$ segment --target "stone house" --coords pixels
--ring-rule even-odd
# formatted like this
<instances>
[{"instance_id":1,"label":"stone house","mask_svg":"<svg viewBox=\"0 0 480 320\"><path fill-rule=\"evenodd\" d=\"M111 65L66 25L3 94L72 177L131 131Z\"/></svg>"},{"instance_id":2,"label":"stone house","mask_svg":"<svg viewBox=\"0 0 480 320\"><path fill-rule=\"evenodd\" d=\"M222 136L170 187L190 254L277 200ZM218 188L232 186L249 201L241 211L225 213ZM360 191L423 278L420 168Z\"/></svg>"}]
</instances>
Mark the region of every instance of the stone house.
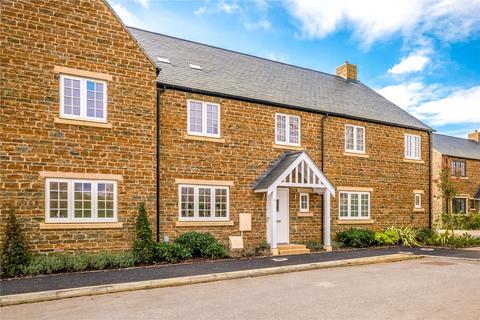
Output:
<instances>
[{"instance_id":1,"label":"stone house","mask_svg":"<svg viewBox=\"0 0 480 320\"><path fill-rule=\"evenodd\" d=\"M434 221L437 221L442 213L468 214L479 211L480 207L480 132L477 130L468 135L468 139L464 139L445 135L433 134L433 152L432 159L433 163L432 182L432 212ZM439 186L440 176L442 169L447 169L450 173L450 181L452 181L456 194L454 198L450 200L445 199Z\"/></svg>"},{"instance_id":2,"label":"stone house","mask_svg":"<svg viewBox=\"0 0 480 320\"><path fill-rule=\"evenodd\" d=\"M146 202L158 241L170 240L187 231L210 232L226 244L232 236L243 235L245 246L252 247L266 239L276 253L285 244L302 244L310 240L323 243L328 250L335 233L346 228L363 227L379 230L392 225L400 226L429 227L431 220L431 128L381 96L357 79L357 67L345 61L333 75L133 28L125 28L105 1L52 1L48 2L3 1L1 5L2 31L2 77L0 119L0 189L0 222L3 229L8 208L15 207L27 233L27 239L34 251L121 250L131 247L136 209L140 202ZM302 253L305 247L293 247Z\"/></svg>"}]
</instances>

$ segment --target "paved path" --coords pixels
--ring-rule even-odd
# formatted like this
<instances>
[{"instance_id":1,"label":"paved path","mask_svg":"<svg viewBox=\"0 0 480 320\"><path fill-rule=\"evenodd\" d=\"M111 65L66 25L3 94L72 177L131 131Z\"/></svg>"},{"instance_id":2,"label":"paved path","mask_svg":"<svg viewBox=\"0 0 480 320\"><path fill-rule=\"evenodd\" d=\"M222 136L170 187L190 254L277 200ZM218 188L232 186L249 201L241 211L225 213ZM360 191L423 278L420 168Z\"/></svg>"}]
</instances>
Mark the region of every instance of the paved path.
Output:
<instances>
[{"instance_id":1,"label":"paved path","mask_svg":"<svg viewBox=\"0 0 480 320\"><path fill-rule=\"evenodd\" d=\"M480 289L480 262L450 259L426 258L395 263L317 270L254 278L249 278L186 286L137 291L5 307L0 310L2 320L19 319L66 319L73 320L104 319L197 319L328 319L448 319L477 320L480 313L479 295Z\"/></svg>"},{"instance_id":2,"label":"paved path","mask_svg":"<svg viewBox=\"0 0 480 320\"><path fill-rule=\"evenodd\" d=\"M410 252L416 254L421 254L476 259L480 260L480 248L472 250L434 249L433 251L425 251L419 248L396 248L387 248L329 252L279 257L270 257L251 259L242 259L222 260L210 262L180 264L176 265L164 265L115 270L110 270L54 275L20 279L4 280L0 281L0 295L6 295L31 292L36 292L99 285L169 278L207 274L263 268L310 263L386 255L402 252Z\"/></svg>"}]
</instances>

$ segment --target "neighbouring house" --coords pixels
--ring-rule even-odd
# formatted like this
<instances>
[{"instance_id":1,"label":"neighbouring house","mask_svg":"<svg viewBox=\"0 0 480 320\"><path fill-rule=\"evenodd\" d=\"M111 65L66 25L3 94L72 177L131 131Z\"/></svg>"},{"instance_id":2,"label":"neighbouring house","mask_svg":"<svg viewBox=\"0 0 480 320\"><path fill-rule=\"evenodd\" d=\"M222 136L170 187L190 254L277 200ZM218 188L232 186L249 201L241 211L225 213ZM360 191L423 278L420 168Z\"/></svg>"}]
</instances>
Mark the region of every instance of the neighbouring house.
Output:
<instances>
[{"instance_id":1,"label":"neighbouring house","mask_svg":"<svg viewBox=\"0 0 480 320\"><path fill-rule=\"evenodd\" d=\"M389 226L430 227L430 192L431 128L375 92L357 79L357 67L345 61L333 75L133 28L125 28L105 1L93 1L53 1L47 2L3 1L1 5L2 35L2 89L0 160L0 222L3 229L8 208L15 207L24 225L28 242L34 251L69 250L119 250L128 248L133 238L135 212L139 202L146 201L158 241L172 239L187 231L209 232L224 242L243 233L244 246L253 247L266 239L276 254L286 244L303 244L313 239L329 249L335 233L346 228L361 227L379 230ZM248 230L240 231L240 216L247 220Z\"/></svg>"},{"instance_id":2,"label":"neighbouring house","mask_svg":"<svg viewBox=\"0 0 480 320\"><path fill-rule=\"evenodd\" d=\"M467 214L473 212L478 212L480 208L480 132L476 130L468 135L468 139L464 139L445 135L437 134L433 134L433 171L432 175L433 187L432 197L433 201L432 208L434 221L437 221L442 213ZM446 169L450 174L450 179L457 194L452 199L445 199L439 186L441 169Z\"/></svg>"}]
</instances>

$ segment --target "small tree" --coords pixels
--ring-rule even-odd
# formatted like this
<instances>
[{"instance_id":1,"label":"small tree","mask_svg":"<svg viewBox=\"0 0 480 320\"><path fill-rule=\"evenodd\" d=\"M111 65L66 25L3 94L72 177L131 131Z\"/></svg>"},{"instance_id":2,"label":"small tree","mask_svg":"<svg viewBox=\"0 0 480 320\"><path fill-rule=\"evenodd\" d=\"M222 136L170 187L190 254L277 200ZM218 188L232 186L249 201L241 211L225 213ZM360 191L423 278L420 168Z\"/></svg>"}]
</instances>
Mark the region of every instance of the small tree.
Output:
<instances>
[{"instance_id":1,"label":"small tree","mask_svg":"<svg viewBox=\"0 0 480 320\"><path fill-rule=\"evenodd\" d=\"M136 221L136 238L133 245L133 252L136 263L141 263L147 264L153 262L154 258L154 243L151 230L146 208L144 203L141 203L139 207L138 214Z\"/></svg>"},{"instance_id":2,"label":"small tree","mask_svg":"<svg viewBox=\"0 0 480 320\"><path fill-rule=\"evenodd\" d=\"M455 197L456 193L453 182L450 179L450 171L447 166L443 166L443 167L440 173L440 179L438 183L440 189L442 193L442 195L446 202L446 209L447 213L450 217L448 227L453 231L454 228L453 223L453 210L449 210L449 205L452 199Z\"/></svg>"},{"instance_id":3,"label":"small tree","mask_svg":"<svg viewBox=\"0 0 480 320\"><path fill-rule=\"evenodd\" d=\"M24 240L20 226L15 214L15 210L12 208L9 212L8 220L6 226L4 242L1 249L1 255L0 259L1 265L1 271L2 277L12 277L21 273L22 267L27 265L30 261L31 257Z\"/></svg>"}]
</instances>

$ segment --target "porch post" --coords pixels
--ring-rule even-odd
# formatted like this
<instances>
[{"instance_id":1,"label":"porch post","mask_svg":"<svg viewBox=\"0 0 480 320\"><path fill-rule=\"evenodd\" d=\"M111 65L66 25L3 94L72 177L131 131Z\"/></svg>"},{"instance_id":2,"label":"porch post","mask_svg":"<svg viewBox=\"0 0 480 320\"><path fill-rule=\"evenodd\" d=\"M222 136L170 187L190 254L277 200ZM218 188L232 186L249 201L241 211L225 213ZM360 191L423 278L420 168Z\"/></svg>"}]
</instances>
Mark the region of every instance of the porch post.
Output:
<instances>
[{"instance_id":1,"label":"porch post","mask_svg":"<svg viewBox=\"0 0 480 320\"><path fill-rule=\"evenodd\" d=\"M271 204L270 202L271 215L270 213L271 219L271 235L272 237L271 242L271 246L272 254L274 255L278 255L277 242L277 212L276 208L277 192L277 188L275 188L272 192L270 198Z\"/></svg>"},{"instance_id":2,"label":"porch post","mask_svg":"<svg viewBox=\"0 0 480 320\"><path fill-rule=\"evenodd\" d=\"M332 250L331 242L330 227L330 220L331 222L330 215L330 201L331 195L329 191L325 189L324 196L324 223L323 221L324 229L323 233L324 235L324 248L327 252Z\"/></svg>"}]
</instances>

